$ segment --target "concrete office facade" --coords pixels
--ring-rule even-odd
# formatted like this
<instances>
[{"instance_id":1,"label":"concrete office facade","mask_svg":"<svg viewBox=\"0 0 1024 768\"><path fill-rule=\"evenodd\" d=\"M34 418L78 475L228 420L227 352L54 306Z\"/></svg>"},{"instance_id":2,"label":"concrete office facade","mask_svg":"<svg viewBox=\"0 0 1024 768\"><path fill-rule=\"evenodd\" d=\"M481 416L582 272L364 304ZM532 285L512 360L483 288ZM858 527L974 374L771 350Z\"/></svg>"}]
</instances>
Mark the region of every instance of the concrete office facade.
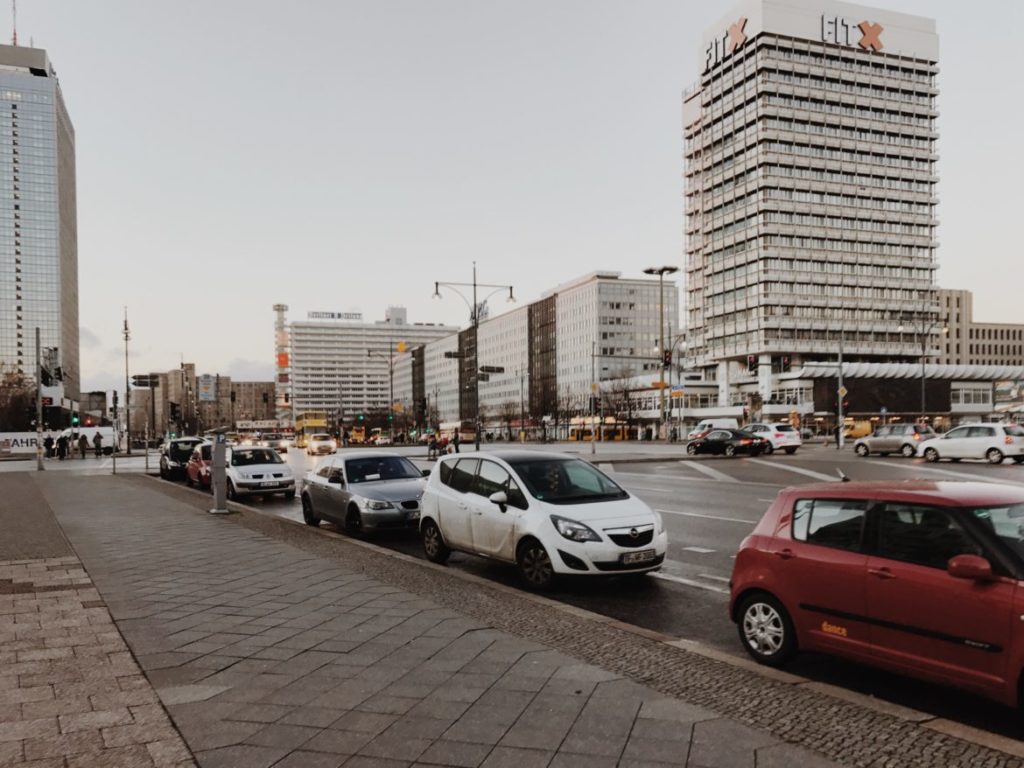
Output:
<instances>
[{"instance_id":1,"label":"concrete office facade","mask_svg":"<svg viewBox=\"0 0 1024 768\"><path fill-rule=\"evenodd\" d=\"M973 316L973 294L967 290L941 289L939 293L940 322L947 331L943 336L943 343L938 362L947 364L959 365L1024 366L1024 324L976 322Z\"/></svg>"},{"instance_id":2,"label":"concrete office facade","mask_svg":"<svg viewBox=\"0 0 1024 768\"><path fill-rule=\"evenodd\" d=\"M720 385L720 406L731 405L736 384L754 382L762 399L769 400L778 376L808 361L836 356L841 333L848 361L912 361L920 358L920 342L897 328L911 318L920 322L936 317L936 119L938 41L933 20L842 3L812 0L754 0L740 4L705 34L699 82L684 98L688 341L689 366ZM928 346L937 350L939 338L932 336Z\"/></svg>"}]
</instances>

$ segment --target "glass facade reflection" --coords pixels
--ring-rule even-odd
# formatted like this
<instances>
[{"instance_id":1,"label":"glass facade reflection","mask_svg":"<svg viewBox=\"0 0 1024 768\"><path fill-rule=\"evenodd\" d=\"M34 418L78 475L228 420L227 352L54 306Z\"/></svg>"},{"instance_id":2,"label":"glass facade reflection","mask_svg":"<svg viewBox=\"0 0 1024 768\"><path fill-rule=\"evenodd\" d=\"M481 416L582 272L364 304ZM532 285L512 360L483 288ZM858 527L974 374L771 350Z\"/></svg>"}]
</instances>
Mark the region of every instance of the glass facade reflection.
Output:
<instances>
[{"instance_id":1,"label":"glass facade reflection","mask_svg":"<svg viewBox=\"0 0 1024 768\"><path fill-rule=\"evenodd\" d=\"M57 362L64 374L65 395L77 398L80 384L74 131L64 105L56 75L44 50L0 45L0 364L34 379L36 367L34 340L36 327L41 329L41 346L58 348Z\"/></svg>"}]
</instances>

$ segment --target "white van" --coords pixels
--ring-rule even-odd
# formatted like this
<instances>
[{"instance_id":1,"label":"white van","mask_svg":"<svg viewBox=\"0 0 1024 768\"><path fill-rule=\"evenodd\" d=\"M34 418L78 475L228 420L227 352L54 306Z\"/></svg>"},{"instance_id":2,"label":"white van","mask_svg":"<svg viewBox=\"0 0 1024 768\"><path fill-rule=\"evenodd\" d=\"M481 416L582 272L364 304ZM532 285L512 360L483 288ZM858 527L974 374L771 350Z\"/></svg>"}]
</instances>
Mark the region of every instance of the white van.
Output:
<instances>
[{"instance_id":1,"label":"white van","mask_svg":"<svg viewBox=\"0 0 1024 768\"><path fill-rule=\"evenodd\" d=\"M715 428L738 429L739 425L737 419L733 418L718 418L714 419L705 419L698 423L687 435L687 439L693 439L703 433Z\"/></svg>"},{"instance_id":2,"label":"white van","mask_svg":"<svg viewBox=\"0 0 1024 768\"><path fill-rule=\"evenodd\" d=\"M59 433L74 443L74 450L78 451L77 441L79 436L84 434L88 441L88 454L93 456L94 450L93 438L97 431L100 433L102 438L102 447L104 455L109 455L113 452L115 440L114 428L110 426L80 426L72 428L66 428Z\"/></svg>"}]
</instances>

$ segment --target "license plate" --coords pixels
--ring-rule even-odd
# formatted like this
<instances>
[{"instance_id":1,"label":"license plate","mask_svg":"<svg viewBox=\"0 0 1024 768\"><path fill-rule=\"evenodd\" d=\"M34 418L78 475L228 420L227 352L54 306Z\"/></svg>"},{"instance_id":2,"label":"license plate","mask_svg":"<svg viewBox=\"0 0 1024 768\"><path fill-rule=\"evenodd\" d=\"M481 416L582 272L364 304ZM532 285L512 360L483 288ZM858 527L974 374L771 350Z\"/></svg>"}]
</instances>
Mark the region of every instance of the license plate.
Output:
<instances>
[{"instance_id":1,"label":"license plate","mask_svg":"<svg viewBox=\"0 0 1024 768\"><path fill-rule=\"evenodd\" d=\"M259 485L262 487L277 487L279 484L276 482L270 481L272 482L263 482Z\"/></svg>"},{"instance_id":2,"label":"license plate","mask_svg":"<svg viewBox=\"0 0 1024 768\"><path fill-rule=\"evenodd\" d=\"M648 562L654 560L657 552L653 549L649 549L628 553L622 555L622 564L632 564Z\"/></svg>"}]
</instances>

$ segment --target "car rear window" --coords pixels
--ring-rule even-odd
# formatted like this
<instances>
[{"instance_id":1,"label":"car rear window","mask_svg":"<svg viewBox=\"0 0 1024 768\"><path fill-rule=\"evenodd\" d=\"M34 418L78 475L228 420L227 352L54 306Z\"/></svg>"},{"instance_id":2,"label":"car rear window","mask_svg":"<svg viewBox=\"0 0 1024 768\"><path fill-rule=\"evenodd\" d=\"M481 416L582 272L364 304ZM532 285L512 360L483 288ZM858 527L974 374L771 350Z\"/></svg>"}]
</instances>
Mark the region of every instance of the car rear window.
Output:
<instances>
[{"instance_id":1,"label":"car rear window","mask_svg":"<svg viewBox=\"0 0 1024 768\"><path fill-rule=\"evenodd\" d=\"M838 499L801 499L796 502L792 524L792 537L796 540L829 547L853 551L860 549L864 521L868 503L862 500Z\"/></svg>"},{"instance_id":2,"label":"car rear window","mask_svg":"<svg viewBox=\"0 0 1024 768\"><path fill-rule=\"evenodd\" d=\"M1024 428L1018 425L1010 425L1004 427L1004 431L1006 435L1017 437L1024 437Z\"/></svg>"},{"instance_id":3,"label":"car rear window","mask_svg":"<svg viewBox=\"0 0 1024 768\"><path fill-rule=\"evenodd\" d=\"M795 432L796 430L792 425L788 424L779 424L775 425L774 429L779 432Z\"/></svg>"}]
</instances>

